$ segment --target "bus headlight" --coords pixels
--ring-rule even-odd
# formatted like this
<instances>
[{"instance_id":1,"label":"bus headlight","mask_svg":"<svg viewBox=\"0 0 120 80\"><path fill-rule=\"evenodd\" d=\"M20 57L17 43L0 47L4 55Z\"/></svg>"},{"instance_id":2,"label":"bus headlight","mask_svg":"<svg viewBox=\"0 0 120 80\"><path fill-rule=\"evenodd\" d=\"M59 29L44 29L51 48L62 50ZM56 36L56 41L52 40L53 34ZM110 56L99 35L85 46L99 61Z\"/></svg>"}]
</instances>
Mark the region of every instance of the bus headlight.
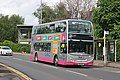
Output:
<instances>
[{"instance_id":1,"label":"bus headlight","mask_svg":"<svg viewBox=\"0 0 120 80\"><path fill-rule=\"evenodd\" d=\"M70 61L73 62L74 62L74 60L71 56L70 58Z\"/></svg>"},{"instance_id":2,"label":"bus headlight","mask_svg":"<svg viewBox=\"0 0 120 80\"><path fill-rule=\"evenodd\" d=\"M93 57L89 55L88 57L91 58L89 57Z\"/></svg>"}]
</instances>

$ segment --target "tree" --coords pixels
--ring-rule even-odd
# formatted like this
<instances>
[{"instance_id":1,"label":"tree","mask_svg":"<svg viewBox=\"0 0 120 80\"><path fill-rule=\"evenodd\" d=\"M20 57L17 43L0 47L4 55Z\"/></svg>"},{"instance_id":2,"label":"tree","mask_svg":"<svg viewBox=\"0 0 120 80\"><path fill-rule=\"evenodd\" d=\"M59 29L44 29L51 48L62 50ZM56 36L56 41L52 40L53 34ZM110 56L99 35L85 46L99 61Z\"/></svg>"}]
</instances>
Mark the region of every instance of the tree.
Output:
<instances>
[{"instance_id":1,"label":"tree","mask_svg":"<svg viewBox=\"0 0 120 80\"><path fill-rule=\"evenodd\" d=\"M42 23L51 22L52 21L64 19L68 18L68 13L66 9L64 4L62 2L57 5L53 7L55 8L53 8L52 7L45 5L47 4L42 4ZM39 23L40 23L41 17L41 6L33 13L35 17L37 17L39 19Z\"/></svg>"},{"instance_id":2,"label":"tree","mask_svg":"<svg viewBox=\"0 0 120 80\"><path fill-rule=\"evenodd\" d=\"M43 16L42 19L43 17L43 22L49 22L57 20L74 18L79 18L84 19L91 20L92 12L92 11L95 6L94 0L64 0L64 2L61 2L52 8L51 7L46 5L47 4L42 4L42 12ZM34 16L38 18L39 19L39 23L40 23L41 17L41 7L40 7L34 12Z\"/></svg>"},{"instance_id":3,"label":"tree","mask_svg":"<svg viewBox=\"0 0 120 80\"><path fill-rule=\"evenodd\" d=\"M1 36L0 41L9 40L15 42L17 41L17 35L18 37L17 31L17 27L15 27L19 24L23 24L24 23L24 19L18 15L14 15L10 16L6 15L7 16L2 15L0 19L0 38Z\"/></svg>"},{"instance_id":4,"label":"tree","mask_svg":"<svg viewBox=\"0 0 120 80\"><path fill-rule=\"evenodd\" d=\"M66 6L63 2L60 2L57 6L56 4L54 11L56 15L56 20L58 20L70 18L69 12L67 11Z\"/></svg>"},{"instance_id":5,"label":"tree","mask_svg":"<svg viewBox=\"0 0 120 80\"><path fill-rule=\"evenodd\" d=\"M66 8L68 9L69 13L69 14L71 17L72 18L77 18L86 19L90 20L92 15L92 11L95 6L95 2L94 4L93 0L65 0L66 6L67 4Z\"/></svg>"},{"instance_id":6,"label":"tree","mask_svg":"<svg viewBox=\"0 0 120 80\"><path fill-rule=\"evenodd\" d=\"M101 32L103 32L103 30L107 29L111 32L110 33L111 38L118 38L119 37L120 39L120 37L116 35L114 31L116 31L113 29L116 29L115 26L120 25L119 22L120 24L120 1L118 0L99 0L98 3L98 7L94 10L93 19L94 22L96 22L94 23L98 25L96 29L98 28L100 29L96 30L98 33ZM101 36L97 36L99 37L104 36L99 34Z\"/></svg>"},{"instance_id":7,"label":"tree","mask_svg":"<svg viewBox=\"0 0 120 80\"><path fill-rule=\"evenodd\" d=\"M39 23L41 23L40 21L41 21L41 12L42 12L42 23L50 22L54 20L55 17L55 14L53 8L50 7L50 6L47 6L46 4L42 4L42 8L41 8L41 6L33 13L35 17L37 17L39 19ZM42 9L42 10L41 9Z\"/></svg>"}]
</instances>

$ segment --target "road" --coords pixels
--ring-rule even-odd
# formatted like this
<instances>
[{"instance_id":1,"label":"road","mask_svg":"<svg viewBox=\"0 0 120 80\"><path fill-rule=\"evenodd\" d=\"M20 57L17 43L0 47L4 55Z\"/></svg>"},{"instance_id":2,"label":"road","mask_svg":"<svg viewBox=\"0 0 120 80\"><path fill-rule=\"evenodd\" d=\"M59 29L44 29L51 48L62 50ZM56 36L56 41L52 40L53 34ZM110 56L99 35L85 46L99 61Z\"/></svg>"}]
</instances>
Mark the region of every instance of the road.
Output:
<instances>
[{"instance_id":1,"label":"road","mask_svg":"<svg viewBox=\"0 0 120 80\"><path fill-rule=\"evenodd\" d=\"M75 68L77 67L72 68L58 67L52 66L54 65L39 62L35 62L29 61L29 55L25 55L15 54L12 56L0 56L0 62L8 65L26 74L32 78L34 80L120 80L120 69L112 68L105 67L99 68L94 68L96 67L90 68L81 68L79 67Z\"/></svg>"}]
</instances>

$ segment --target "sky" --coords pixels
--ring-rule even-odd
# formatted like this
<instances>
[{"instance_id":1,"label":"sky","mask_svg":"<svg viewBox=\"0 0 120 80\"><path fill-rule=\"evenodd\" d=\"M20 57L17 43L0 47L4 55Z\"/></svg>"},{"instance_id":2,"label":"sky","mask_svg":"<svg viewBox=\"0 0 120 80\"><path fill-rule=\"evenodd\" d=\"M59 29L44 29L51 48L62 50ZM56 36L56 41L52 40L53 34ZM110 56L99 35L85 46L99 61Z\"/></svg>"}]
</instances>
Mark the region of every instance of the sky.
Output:
<instances>
[{"instance_id":1,"label":"sky","mask_svg":"<svg viewBox=\"0 0 120 80\"><path fill-rule=\"evenodd\" d=\"M18 16L18 14L24 18L25 20L25 25L34 25L38 24L38 18L36 18L33 14L33 13L40 5L41 0L4 0L0 0L0 14L9 15L17 14ZM46 3L51 6L54 5L60 1L58 0L42 0L45 4Z\"/></svg>"}]
</instances>

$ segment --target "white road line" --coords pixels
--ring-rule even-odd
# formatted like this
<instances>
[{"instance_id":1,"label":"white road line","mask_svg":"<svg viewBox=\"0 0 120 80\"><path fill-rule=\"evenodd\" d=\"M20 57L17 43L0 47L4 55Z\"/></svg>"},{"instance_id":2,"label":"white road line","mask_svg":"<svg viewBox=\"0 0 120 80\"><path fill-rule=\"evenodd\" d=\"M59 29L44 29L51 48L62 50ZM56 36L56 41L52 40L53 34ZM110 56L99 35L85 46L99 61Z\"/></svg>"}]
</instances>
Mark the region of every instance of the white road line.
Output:
<instances>
[{"instance_id":1,"label":"white road line","mask_svg":"<svg viewBox=\"0 0 120 80\"><path fill-rule=\"evenodd\" d=\"M14 58L12 59L21 60L21 61L23 60L18 58Z\"/></svg>"},{"instance_id":2,"label":"white road line","mask_svg":"<svg viewBox=\"0 0 120 80\"><path fill-rule=\"evenodd\" d=\"M120 71L116 71L110 70L105 69L107 70L102 70L102 71L110 72L119 74L120 72ZM101 70L101 69L96 68L93 70Z\"/></svg>"},{"instance_id":3,"label":"white road line","mask_svg":"<svg viewBox=\"0 0 120 80\"><path fill-rule=\"evenodd\" d=\"M76 72L75 71L67 70L66 71L74 74L81 75L85 77L87 77L92 80L104 80L102 79L101 79L89 76L85 74Z\"/></svg>"},{"instance_id":4,"label":"white road line","mask_svg":"<svg viewBox=\"0 0 120 80\"><path fill-rule=\"evenodd\" d=\"M75 73L73 74L81 75L87 77L88 75L82 73L74 72L76 71L66 70L68 72Z\"/></svg>"},{"instance_id":5,"label":"white road line","mask_svg":"<svg viewBox=\"0 0 120 80\"><path fill-rule=\"evenodd\" d=\"M57 69L59 68L54 66L42 64L44 66L56 69Z\"/></svg>"},{"instance_id":6,"label":"white road line","mask_svg":"<svg viewBox=\"0 0 120 80\"><path fill-rule=\"evenodd\" d=\"M56 69L57 69L59 68L54 66L43 64L39 64L36 62L29 61L17 58L12 58L14 59L26 62L31 63L32 63L44 66Z\"/></svg>"},{"instance_id":7,"label":"white road line","mask_svg":"<svg viewBox=\"0 0 120 80\"><path fill-rule=\"evenodd\" d=\"M120 71L111 71L109 72L120 73Z\"/></svg>"}]
</instances>

